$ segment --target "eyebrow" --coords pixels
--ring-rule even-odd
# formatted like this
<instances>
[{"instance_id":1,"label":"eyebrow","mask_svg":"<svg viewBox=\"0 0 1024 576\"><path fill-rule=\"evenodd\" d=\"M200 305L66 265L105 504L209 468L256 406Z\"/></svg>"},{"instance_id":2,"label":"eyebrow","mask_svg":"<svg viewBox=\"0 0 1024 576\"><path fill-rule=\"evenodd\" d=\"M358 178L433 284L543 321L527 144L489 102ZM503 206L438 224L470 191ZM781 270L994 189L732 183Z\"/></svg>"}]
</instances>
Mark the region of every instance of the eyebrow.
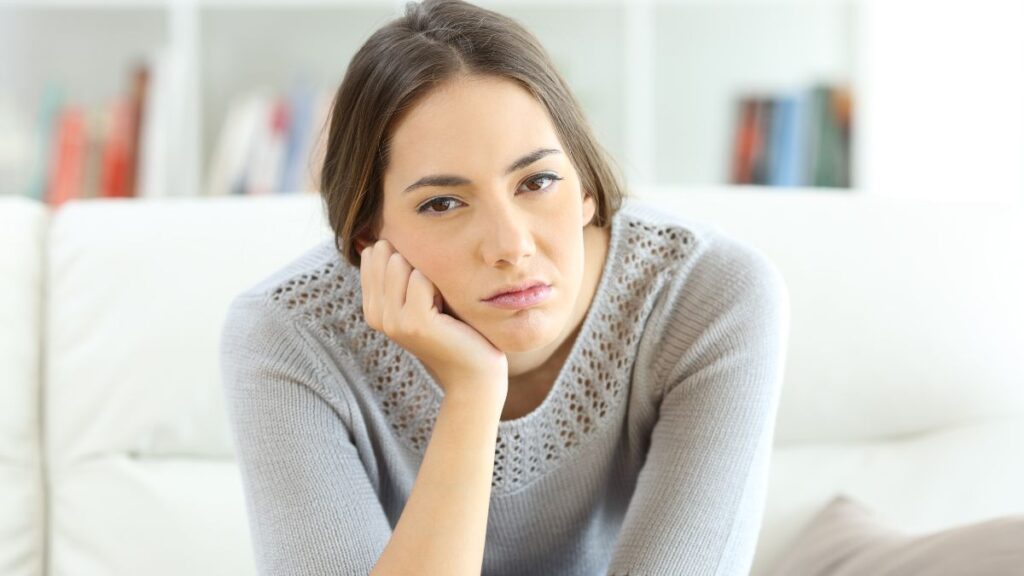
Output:
<instances>
[{"instance_id":1,"label":"eyebrow","mask_svg":"<svg viewBox=\"0 0 1024 576\"><path fill-rule=\"evenodd\" d=\"M406 188L403 192L403 194L407 193L419 187L436 186L457 186L471 184L470 180L462 176L449 174L439 174L435 175L424 176ZM527 154L513 162L505 171L506 176L529 165L551 154L561 154L560 149L540 148Z\"/></svg>"}]
</instances>

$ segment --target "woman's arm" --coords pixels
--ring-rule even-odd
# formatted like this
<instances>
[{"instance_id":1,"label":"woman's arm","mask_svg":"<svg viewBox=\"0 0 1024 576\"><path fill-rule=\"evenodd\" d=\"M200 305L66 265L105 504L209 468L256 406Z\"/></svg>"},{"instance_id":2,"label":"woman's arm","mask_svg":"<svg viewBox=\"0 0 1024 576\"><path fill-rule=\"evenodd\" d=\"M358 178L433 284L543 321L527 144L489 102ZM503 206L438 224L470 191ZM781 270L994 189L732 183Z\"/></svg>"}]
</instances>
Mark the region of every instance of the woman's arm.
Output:
<instances>
[{"instance_id":1,"label":"woman's arm","mask_svg":"<svg viewBox=\"0 0 1024 576\"><path fill-rule=\"evenodd\" d=\"M664 382L658 420L652 430L647 456L637 482L609 568L609 574L677 574L727 576L746 576L750 570L763 513L777 409L781 388L789 325L788 292L780 272L766 259L724 239L716 238L685 279L671 308L660 350L674 356Z\"/></svg>"},{"instance_id":2,"label":"woman's arm","mask_svg":"<svg viewBox=\"0 0 1024 576\"><path fill-rule=\"evenodd\" d=\"M221 336L220 361L225 402L245 499L256 572L262 576L309 576L327 574L368 574L391 536L391 527L344 420L348 405L323 385L326 380L315 355L320 349L308 344L300 327L253 296L236 299L230 308Z\"/></svg>"},{"instance_id":3,"label":"woman's arm","mask_svg":"<svg viewBox=\"0 0 1024 576\"><path fill-rule=\"evenodd\" d=\"M221 369L228 415L244 490L257 570L260 575L389 574L481 574L497 431L502 403L497 393L504 387L481 385L448 387L456 391L445 395L417 480L393 533L343 418L349 406L326 389L316 346L308 345L301 327L252 297L233 302L221 338Z\"/></svg>"},{"instance_id":4,"label":"woman's arm","mask_svg":"<svg viewBox=\"0 0 1024 576\"><path fill-rule=\"evenodd\" d=\"M421 271L415 269L385 238L361 247L360 274L363 313L366 323L418 357L445 393L418 476L392 536L373 573L377 576L408 574L480 575L483 559L497 429L508 386L507 357L474 328L443 312L444 302L439 290Z\"/></svg>"},{"instance_id":5,"label":"woman's arm","mask_svg":"<svg viewBox=\"0 0 1024 576\"><path fill-rule=\"evenodd\" d=\"M373 572L372 576L383 576L411 574L479 575L482 568L497 430L501 409L500 404L488 398L463 395L447 394L442 402L432 435L412 491L393 534Z\"/></svg>"}]
</instances>

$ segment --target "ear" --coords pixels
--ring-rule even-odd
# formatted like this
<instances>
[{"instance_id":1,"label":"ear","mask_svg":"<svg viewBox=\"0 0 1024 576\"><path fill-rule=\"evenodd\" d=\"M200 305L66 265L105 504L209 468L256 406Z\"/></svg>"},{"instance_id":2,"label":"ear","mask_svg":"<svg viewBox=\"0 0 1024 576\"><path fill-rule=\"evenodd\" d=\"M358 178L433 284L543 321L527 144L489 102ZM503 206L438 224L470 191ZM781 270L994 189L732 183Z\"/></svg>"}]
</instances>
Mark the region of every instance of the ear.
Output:
<instances>
[{"instance_id":1,"label":"ear","mask_svg":"<svg viewBox=\"0 0 1024 576\"><path fill-rule=\"evenodd\" d=\"M361 253L363 249L367 246L374 245L375 241L369 233L364 233L354 238L353 241L357 252Z\"/></svg>"},{"instance_id":2,"label":"ear","mask_svg":"<svg viewBox=\"0 0 1024 576\"><path fill-rule=\"evenodd\" d=\"M585 192L582 205L582 219L585 226L589 225L593 219L597 209L596 200L592 194Z\"/></svg>"}]
</instances>

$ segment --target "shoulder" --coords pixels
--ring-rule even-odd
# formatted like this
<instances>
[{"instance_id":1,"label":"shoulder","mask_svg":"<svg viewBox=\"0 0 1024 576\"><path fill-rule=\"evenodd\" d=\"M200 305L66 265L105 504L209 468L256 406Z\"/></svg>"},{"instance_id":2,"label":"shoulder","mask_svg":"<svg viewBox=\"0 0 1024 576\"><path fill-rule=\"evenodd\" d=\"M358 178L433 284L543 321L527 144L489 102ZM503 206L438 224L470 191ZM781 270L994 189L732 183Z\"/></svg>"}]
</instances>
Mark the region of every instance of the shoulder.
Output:
<instances>
[{"instance_id":1,"label":"shoulder","mask_svg":"<svg viewBox=\"0 0 1024 576\"><path fill-rule=\"evenodd\" d=\"M352 269L358 286L358 270L342 259L330 239L317 244L237 294L228 305L219 336L219 358L223 383L228 389L250 391L271 379L301 384L338 406L344 405L345 391L322 377L331 361L325 353L325 329L330 327L329 316L350 314L331 304L339 287L342 291L352 280Z\"/></svg>"},{"instance_id":2,"label":"shoulder","mask_svg":"<svg viewBox=\"0 0 1024 576\"><path fill-rule=\"evenodd\" d=\"M762 293L767 297L784 297L787 292L784 276L778 266L761 248L733 236L711 223L668 211L646 200L631 198L623 205L623 220L628 222L638 236L655 237L637 248L652 247L675 254L674 258L660 263L673 268L667 287L674 292L674 298L715 294L722 298ZM633 244L640 244L639 238Z\"/></svg>"},{"instance_id":3,"label":"shoulder","mask_svg":"<svg viewBox=\"0 0 1024 576\"><path fill-rule=\"evenodd\" d=\"M283 302L287 308L288 297L301 286L329 282L331 276L350 274L349 268L359 274L357 270L341 257L334 246L333 239L329 238L320 242L247 287L236 296L235 300L257 300L261 299L276 302Z\"/></svg>"},{"instance_id":4,"label":"shoulder","mask_svg":"<svg viewBox=\"0 0 1024 576\"><path fill-rule=\"evenodd\" d=\"M229 304L223 328L222 340L226 341L231 334L244 334L250 339L255 336L296 330L301 326L315 327L323 322L326 316L350 316L356 307L362 307L358 299L359 271L338 254L332 239L327 239L315 245L236 294Z\"/></svg>"},{"instance_id":5,"label":"shoulder","mask_svg":"<svg viewBox=\"0 0 1024 576\"><path fill-rule=\"evenodd\" d=\"M231 302L229 309L258 307L267 313L294 320L311 322L325 315L350 314L357 308L361 309L359 271L339 254L332 239L325 239L238 293Z\"/></svg>"},{"instance_id":6,"label":"shoulder","mask_svg":"<svg viewBox=\"0 0 1024 576\"><path fill-rule=\"evenodd\" d=\"M653 345L648 348L654 356L649 360L656 373L664 375L687 356L692 360L711 361L732 346L755 341L779 341L788 329L789 309L788 288L780 268L761 248L732 236L711 223L668 212L648 203L634 201L629 205L627 217L647 224L646 234L673 231L675 238L661 249L676 256L659 264L666 268L664 282L646 325L647 337Z\"/></svg>"}]
</instances>

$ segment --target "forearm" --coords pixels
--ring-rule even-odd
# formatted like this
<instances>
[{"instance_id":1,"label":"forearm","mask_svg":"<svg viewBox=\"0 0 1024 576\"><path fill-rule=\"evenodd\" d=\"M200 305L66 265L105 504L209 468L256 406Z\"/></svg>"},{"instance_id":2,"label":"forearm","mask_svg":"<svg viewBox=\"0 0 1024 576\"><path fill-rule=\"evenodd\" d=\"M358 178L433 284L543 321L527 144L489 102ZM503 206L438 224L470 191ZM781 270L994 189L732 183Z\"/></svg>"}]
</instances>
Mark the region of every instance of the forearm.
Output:
<instances>
[{"instance_id":1,"label":"forearm","mask_svg":"<svg viewBox=\"0 0 1024 576\"><path fill-rule=\"evenodd\" d=\"M389 541L371 575L413 574L480 575L483 558L497 429L503 402L488 394L468 395L447 394L442 402L436 422L412 491Z\"/></svg>"}]
</instances>

